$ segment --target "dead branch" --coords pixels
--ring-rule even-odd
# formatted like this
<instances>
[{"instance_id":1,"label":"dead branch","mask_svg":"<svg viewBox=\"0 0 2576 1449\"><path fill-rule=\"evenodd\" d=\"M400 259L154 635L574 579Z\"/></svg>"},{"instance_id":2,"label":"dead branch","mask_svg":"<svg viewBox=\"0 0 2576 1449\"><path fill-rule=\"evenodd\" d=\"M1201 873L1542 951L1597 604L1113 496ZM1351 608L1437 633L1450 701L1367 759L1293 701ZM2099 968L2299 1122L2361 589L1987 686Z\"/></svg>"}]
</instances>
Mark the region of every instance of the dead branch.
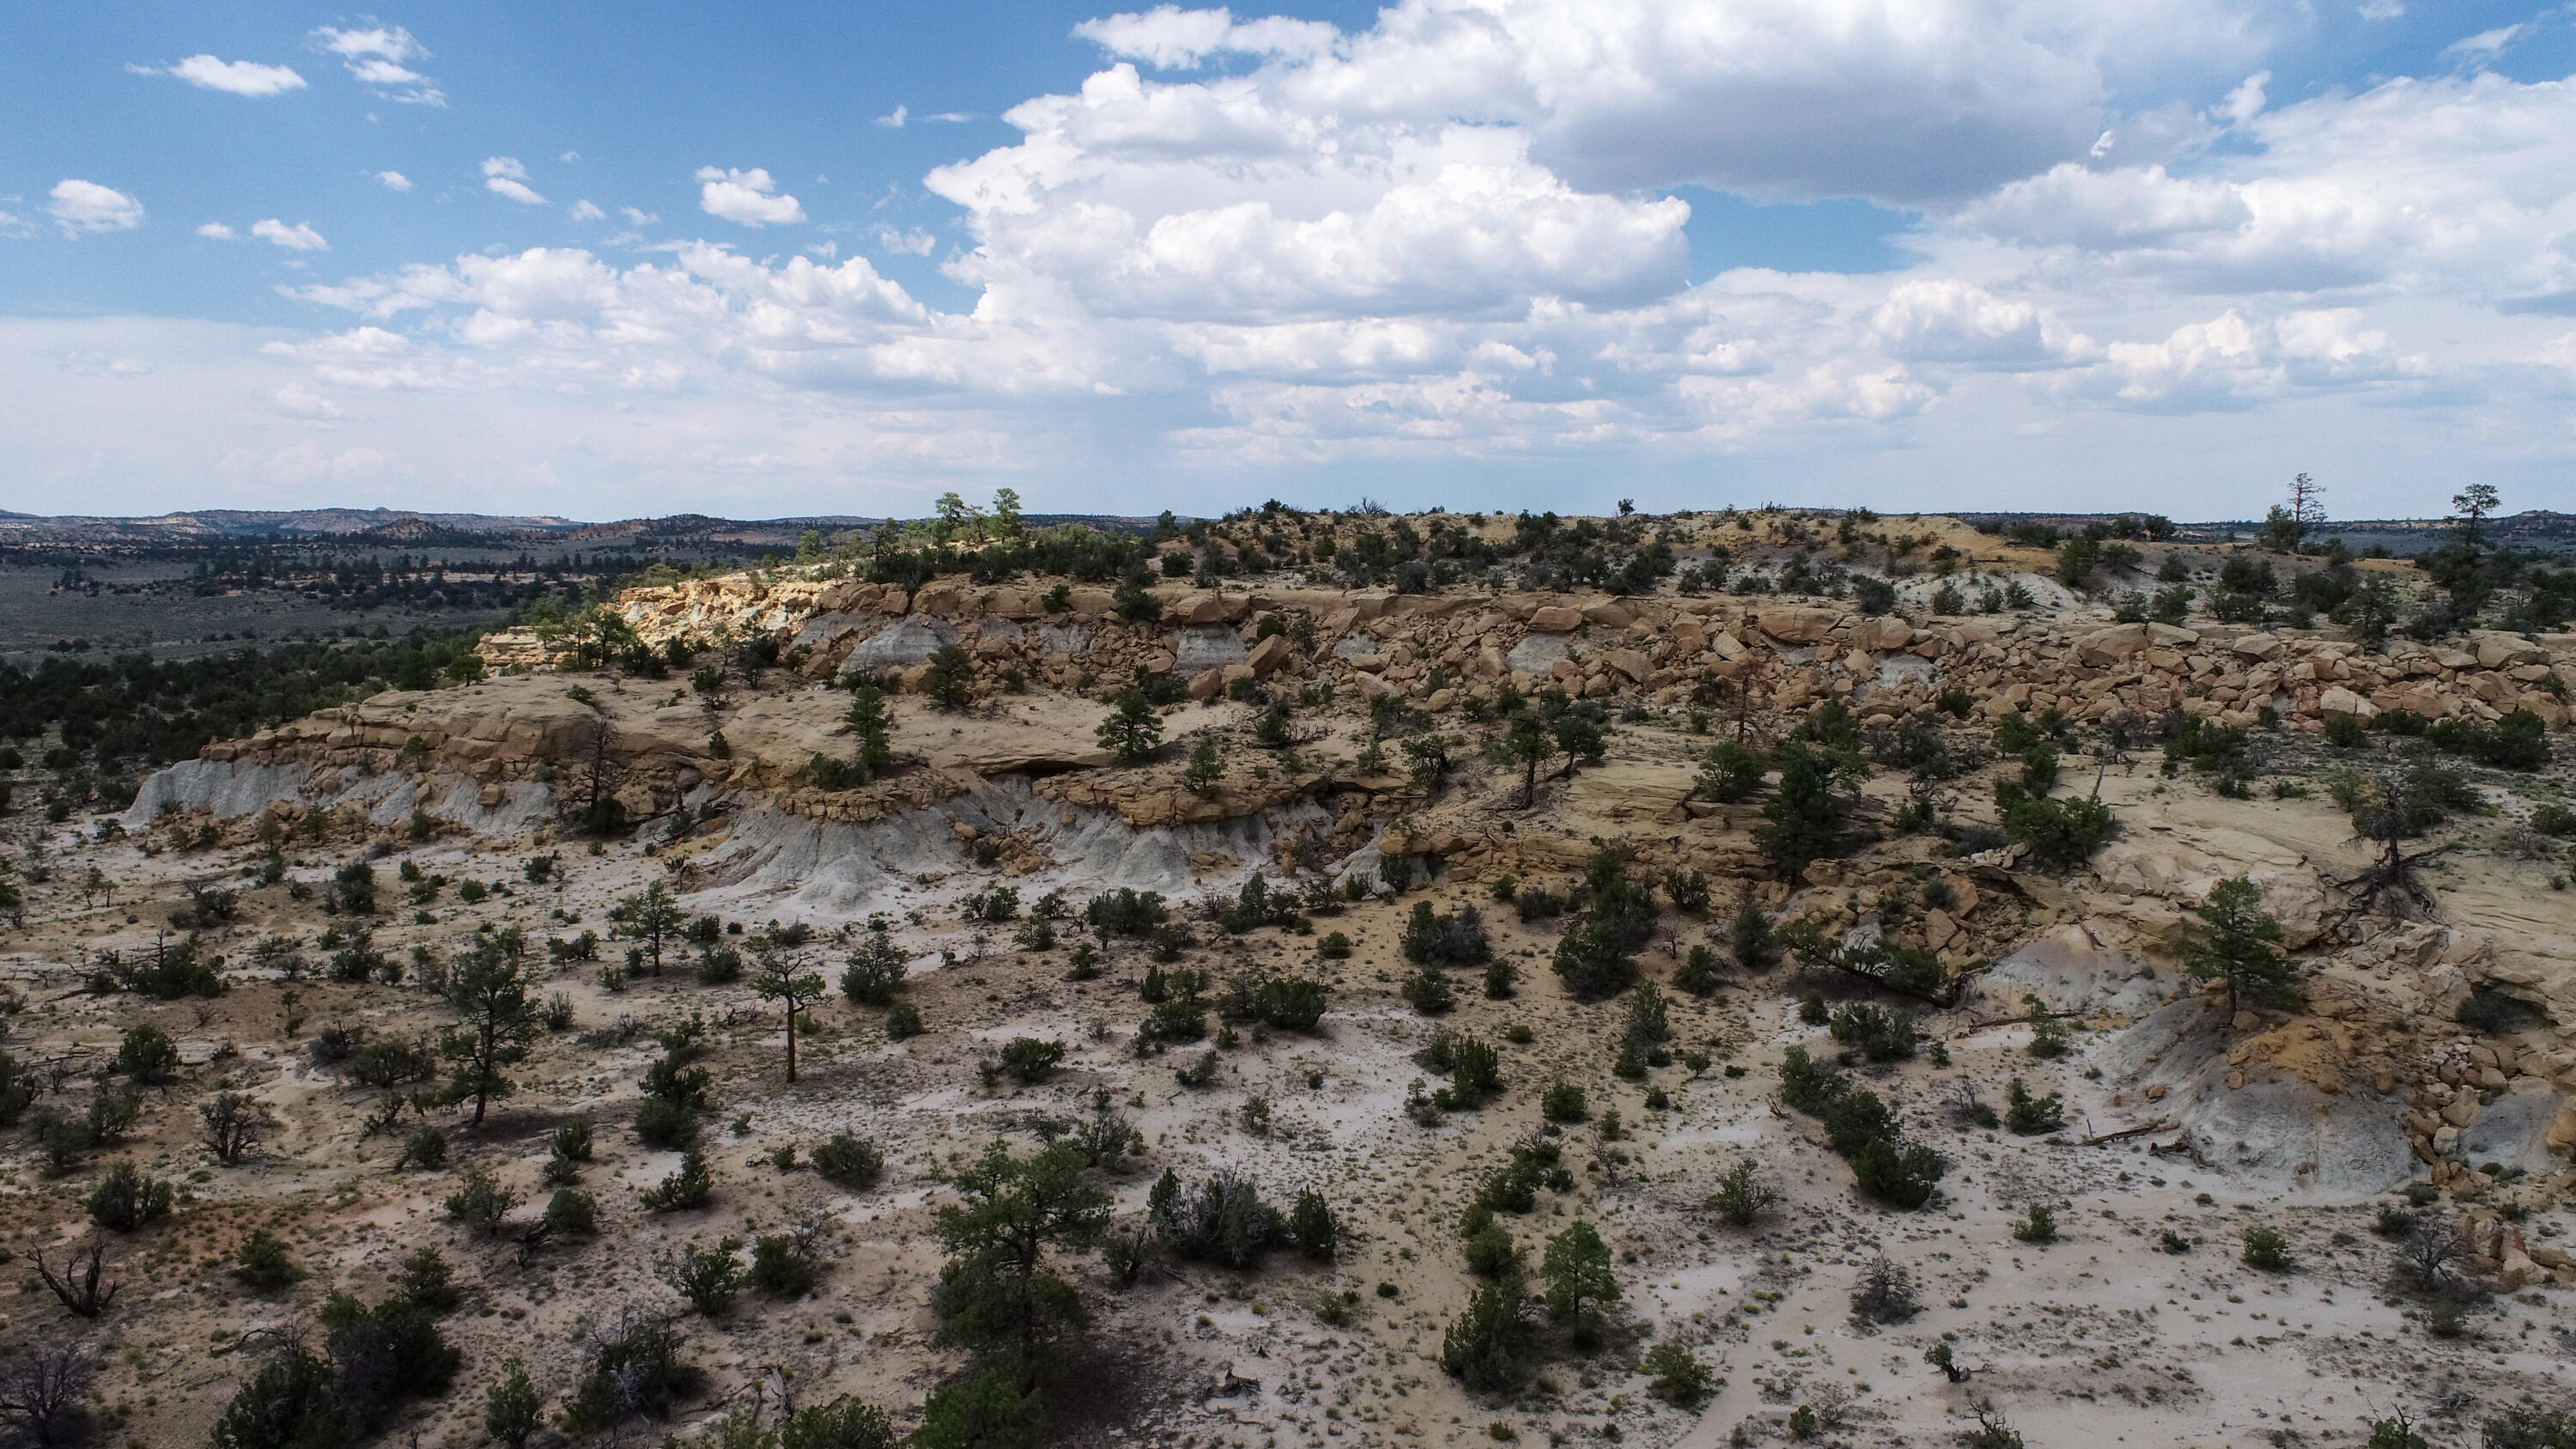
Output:
<instances>
[{"instance_id":1,"label":"dead branch","mask_svg":"<svg viewBox=\"0 0 2576 1449\"><path fill-rule=\"evenodd\" d=\"M2084 1138L2079 1141L2080 1146L2095 1146L2147 1135L2170 1128L2176 1124L2170 1119L2164 1119L2145 1125Z\"/></svg>"}]
</instances>

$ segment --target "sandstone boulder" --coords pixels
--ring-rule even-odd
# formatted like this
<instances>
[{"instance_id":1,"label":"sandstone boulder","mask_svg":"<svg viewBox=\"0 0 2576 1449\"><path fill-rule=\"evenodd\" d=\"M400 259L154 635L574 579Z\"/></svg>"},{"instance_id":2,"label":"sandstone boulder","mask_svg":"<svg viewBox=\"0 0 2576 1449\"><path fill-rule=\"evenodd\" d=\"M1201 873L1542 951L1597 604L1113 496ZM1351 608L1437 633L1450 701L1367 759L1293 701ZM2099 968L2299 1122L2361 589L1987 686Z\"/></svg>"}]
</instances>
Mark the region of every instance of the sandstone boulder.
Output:
<instances>
[{"instance_id":1,"label":"sandstone boulder","mask_svg":"<svg viewBox=\"0 0 2576 1449\"><path fill-rule=\"evenodd\" d=\"M1286 636L1275 634L1261 640L1252 647L1245 660L1255 674L1266 677L1292 662L1294 651Z\"/></svg>"},{"instance_id":2,"label":"sandstone boulder","mask_svg":"<svg viewBox=\"0 0 2576 1449\"><path fill-rule=\"evenodd\" d=\"M1757 621L1762 631L1777 642L1795 645L1813 645L1823 641L1839 617L1835 611L1814 607L1783 605L1764 608L1757 613Z\"/></svg>"},{"instance_id":3,"label":"sandstone boulder","mask_svg":"<svg viewBox=\"0 0 2576 1449\"><path fill-rule=\"evenodd\" d=\"M2083 663L2096 667L2105 667L2125 660L2145 650L2149 644L2148 630L2144 624L2123 624L2081 635L2075 642L2078 657Z\"/></svg>"},{"instance_id":4,"label":"sandstone boulder","mask_svg":"<svg viewBox=\"0 0 2576 1449\"><path fill-rule=\"evenodd\" d=\"M1643 684L1652 671L1652 662L1643 651L1631 649L1611 649L1599 656L1607 667L1625 676L1633 683Z\"/></svg>"}]
</instances>

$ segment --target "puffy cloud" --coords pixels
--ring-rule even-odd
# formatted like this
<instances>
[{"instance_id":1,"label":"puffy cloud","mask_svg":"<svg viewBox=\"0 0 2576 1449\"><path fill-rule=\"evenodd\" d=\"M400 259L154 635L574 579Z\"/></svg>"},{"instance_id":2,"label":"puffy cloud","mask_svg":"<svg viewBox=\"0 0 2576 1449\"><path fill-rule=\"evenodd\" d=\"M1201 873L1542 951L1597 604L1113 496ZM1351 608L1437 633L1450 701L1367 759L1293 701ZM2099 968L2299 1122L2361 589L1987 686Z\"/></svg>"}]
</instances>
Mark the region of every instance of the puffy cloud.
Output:
<instances>
[{"instance_id":1,"label":"puffy cloud","mask_svg":"<svg viewBox=\"0 0 2576 1449\"><path fill-rule=\"evenodd\" d=\"M1565 296L1596 303L1639 300L1679 285L1686 260L1684 202L1579 193L1526 157L1526 137L1513 129L1447 126L1425 132L1333 138L1329 120L1280 110L1245 81L1169 86L1144 80L1124 63L1089 79L1079 97L1052 97L1016 108L1009 118L1029 134L1022 144L931 173L930 189L965 207L983 244L963 268L991 286L1067 289L1106 314L1259 319L1331 314L1512 309L1533 296Z\"/></svg>"},{"instance_id":2,"label":"puffy cloud","mask_svg":"<svg viewBox=\"0 0 2576 1449\"><path fill-rule=\"evenodd\" d=\"M348 314L336 332L268 340L262 385L227 394L267 425L344 431L311 468L365 436L408 467L479 476L645 479L690 499L751 475L773 489L1026 470L1138 501L1186 476L1313 488L1326 469L1395 479L1565 477L1568 460L1628 479L1662 469L1703 489L1714 454L1738 488L1894 480L1873 504L1937 477L1980 499L2043 501L1995 449L2044 446L2120 467L2205 438L2297 437L2322 463L2402 456L2444 404L2489 403L2455 450L2564 462L2576 448L2560 421L2576 370L2557 312L2576 311L2576 92L2471 73L2274 102L2266 44L2293 0L1396 0L1364 31L1163 6L1085 23L1109 59L1078 87L1011 108L1017 139L931 173L927 186L961 208L962 248L929 230L869 223L873 255L932 256L976 301L957 312L929 308L837 239L764 261L680 233L641 260L567 247L477 255L285 289ZM1770 199L1862 195L1915 212L1890 272L1736 270L1689 283L1684 182ZM752 227L807 219L769 172L700 170L702 214ZM495 194L540 202L523 165L494 156L482 175ZM344 58L412 68L419 58L383 29ZM278 440L230 432L252 474L280 457ZM2238 507L2232 486L2209 482L2210 509ZM514 417L508 435L460 419Z\"/></svg>"},{"instance_id":3,"label":"puffy cloud","mask_svg":"<svg viewBox=\"0 0 2576 1449\"><path fill-rule=\"evenodd\" d=\"M300 251L328 251L328 242L306 222L290 227L273 218L255 222L251 228L251 235L285 249Z\"/></svg>"},{"instance_id":4,"label":"puffy cloud","mask_svg":"<svg viewBox=\"0 0 2576 1449\"><path fill-rule=\"evenodd\" d=\"M141 223L145 210L136 199L109 187L78 178L66 178L51 188L48 212L67 236L136 229Z\"/></svg>"},{"instance_id":5,"label":"puffy cloud","mask_svg":"<svg viewBox=\"0 0 2576 1449\"><path fill-rule=\"evenodd\" d=\"M2097 358L2101 351L2088 337L2070 332L2031 301L2003 299L1981 286L1956 278L1905 281L1895 286L1871 316L1870 327L1890 355L1907 361L1950 363L2002 371L2033 371Z\"/></svg>"},{"instance_id":6,"label":"puffy cloud","mask_svg":"<svg viewBox=\"0 0 2576 1449\"><path fill-rule=\"evenodd\" d=\"M283 410L295 415L310 418L336 418L342 416L344 411L340 405L329 398L315 393L300 383L290 382L278 388L272 397Z\"/></svg>"},{"instance_id":7,"label":"puffy cloud","mask_svg":"<svg viewBox=\"0 0 2576 1449\"><path fill-rule=\"evenodd\" d=\"M398 62L429 58L431 53L402 26L373 26L365 30L318 27L311 37L318 47L353 63L374 59Z\"/></svg>"},{"instance_id":8,"label":"puffy cloud","mask_svg":"<svg viewBox=\"0 0 2576 1449\"><path fill-rule=\"evenodd\" d=\"M1193 69L1215 54L1228 53L1314 58L1330 51L1340 34L1330 23L1268 17L1248 22L1235 22L1227 9L1186 10L1169 3L1145 13L1123 13L1082 22L1073 29L1075 36L1091 40L1115 57L1138 60L1160 69Z\"/></svg>"},{"instance_id":9,"label":"puffy cloud","mask_svg":"<svg viewBox=\"0 0 2576 1449\"><path fill-rule=\"evenodd\" d=\"M1408 0L1381 13L1378 24L1280 84L1350 110L1393 116L1472 114L1529 126L1534 157L1585 190L1699 183L1773 200L1859 195L1907 207L1960 199L2084 152L2121 109L2125 89L2232 67L2260 52L2265 32L2296 19L2295 7L2263 0L2087 0L2043 8L2008 0L1631 0L1607 4L1552 0Z\"/></svg>"},{"instance_id":10,"label":"puffy cloud","mask_svg":"<svg viewBox=\"0 0 2576 1449\"><path fill-rule=\"evenodd\" d=\"M528 173L522 163L513 157L495 156L482 161L480 168L486 190L523 204L544 205L547 199L528 184Z\"/></svg>"},{"instance_id":11,"label":"puffy cloud","mask_svg":"<svg viewBox=\"0 0 2576 1449\"><path fill-rule=\"evenodd\" d=\"M879 247L890 253L927 257L935 247L935 239L929 231L919 229L903 230L881 224L877 229Z\"/></svg>"},{"instance_id":12,"label":"puffy cloud","mask_svg":"<svg viewBox=\"0 0 2576 1449\"><path fill-rule=\"evenodd\" d=\"M708 214L749 227L803 223L807 218L795 196L776 192L776 184L765 168L742 170L702 167L694 176L701 184L701 209Z\"/></svg>"},{"instance_id":13,"label":"puffy cloud","mask_svg":"<svg viewBox=\"0 0 2576 1449\"><path fill-rule=\"evenodd\" d=\"M601 208L586 199L577 201L570 211L571 219L578 221L602 220L606 214Z\"/></svg>"},{"instance_id":14,"label":"puffy cloud","mask_svg":"<svg viewBox=\"0 0 2576 1449\"><path fill-rule=\"evenodd\" d=\"M630 206L623 206L618 209L631 225L640 226L659 222L659 215Z\"/></svg>"},{"instance_id":15,"label":"puffy cloud","mask_svg":"<svg viewBox=\"0 0 2576 1449\"><path fill-rule=\"evenodd\" d=\"M167 74L200 88L251 98L270 97L306 87L307 81L291 67L246 61L226 62L213 55L200 53L184 59L164 69L138 66L128 68L142 74Z\"/></svg>"},{"instance_id":16,"label":"puffy cloud","mask_svg":"<svg viewBox=\"0 0 2576 1449\"><path fill-rule=\"evenodd\" d=\"M2162 165L2100 172L2074 163L2061 163L2041 175L2011 183L1960 211L1958 224L2008 241L2043 246L2067 245L2101 252L2161 244L2197 233L2232 232L2251 222L2252 214L2239 187L2217 180L2187 180L2170 177Z\"/></svg>"},{"instance_id":17,"label":"puffy cloud","mask_svg":"<svg viewBox=\"0 0 2576 1449\"><path fill-rule=\"evenodd\" d=\"M2242 130L2260 149L2211 155L2183 177L2156 166L2093 170L2070 164L2007 186L1958 212L1955 226L2018 246L2066 249L2133 279L2152 278L2205 291L2429 290L2505 302L2576 293L2576 186L2576 80L2521 85L2496 75L2388 82L2359 95L2319 97L2253 116Z\"/></svg>"},{"instance_id":18,"label":"puffy cloud","mask_svg":"<svg viewBox=\"0 0 2576 1449\"><path fill-rule=\"evenodd\" d=\"M2104 363L2059 384L2066 395L2106 400L2127 408L2164 412L2239 410L2301 391L2357 388L2375 391L2430 379L2435 369L2424 355L2400 353L2386 332L2366 325L2359 309L2313 309L2251 319L2233 307L2210 321L2184 324L2159 342L2110 342Z\"/></svg>"},{"instance_id":19,"label":"puffy cloud","mask_svg":"<svg viewBox=\"0 0 2576 1449\"><path fill-rule=\"evenodd\" d=\"M205 238L222 241L237 240L238 233L230 226L219 221L214 221L202 224L196 228L196 234Z\"/></svg>"},{"instance_id":20,"label":"puffy cloud","mask_svg":"<svg viewBox=\"0 0 2576 1449\"><path fill-rule=\"evenodd\" d=\"M444 107L448 99L433 80L408 67L407 63L428 58L432 54L403 27L374 25L364 29L317 28L310 37L315 47L340 58L349 74L362 83L377 87L381 96L399 103Z\"/></svg>"},{"instance_id":21,"label":"puffy cloud","mask_svg":"<svg viewBox=\"0 0 2576 1449\"><path fill-rule=\"evenodd\" d=\"M374 173L375 179L386 189L397 192L407 192L413 189L414 183L401 172L393 170L384 170Z\"/></svg>"}]
</instances>

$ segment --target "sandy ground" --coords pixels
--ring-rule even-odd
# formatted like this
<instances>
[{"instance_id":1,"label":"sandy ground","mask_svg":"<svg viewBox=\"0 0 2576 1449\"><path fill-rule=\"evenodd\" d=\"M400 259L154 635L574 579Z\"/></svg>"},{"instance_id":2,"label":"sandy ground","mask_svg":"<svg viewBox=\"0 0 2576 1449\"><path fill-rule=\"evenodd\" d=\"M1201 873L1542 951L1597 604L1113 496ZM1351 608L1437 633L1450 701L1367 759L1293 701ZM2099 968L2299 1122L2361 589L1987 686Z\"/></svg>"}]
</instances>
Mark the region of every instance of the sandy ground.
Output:
<instances>
[{"instance_id":1,"label":"sandy ground","mask_svg":"<svg viewBox=\"0 0 2576 1449\"><path fill-rule=\"evenodd\" d=\"M332 924L282 885L245 892L240 920L207 938L235 964L226 996L167 1004L82 992L85 952L148 950L189 882L236 877L254 856L94 841L19 813L0 823L15 858L49 870L0 962L23 1001L5 1043L22 1062L68 1061L60 1104L77 1106L124 1028L148 1021L182 1043L182 1081L150 1094L132 1139L62 1178L47 1177L24 1132L0 1140L0 1209L14 1261L87 1235L81 1198L109 1162L126 1157L185 1188L173 1218L113 1243L123 1296L94 1326L67 1318L39 1288L8 1301L0 1344L86 1333L107 1355L99 1392L115 1433L142 1445L194 1443L253 1362L244 1333L299 1324L334 1287L376 1297L402 1254L438 1246L469 1291L449 1330L466 1363L452 1392L408 1411L393 1436L426 1445L478 1443L481 1388L517 1353L552 1394L569 1385L584 1331L621 1305L680 1311L656 1265L682 1244L820 1223L833 1262L811 1298L746 1297L725 1319L684 1324L709 1386L682 1417L699 1423L785 1369L803 1402L852 1392L909 1418L958 1357L928 1347L938 1173L998 1135L1027 1146L1041 1121L1084 1118L1101 1092L1150 1145L1110 1186L1127 1221L1160 1171L1243 1173L1283 1208L1306 1186L1326 1191L1353 1235L1341 1262L1322 1268L1281 1255L1243 1275L1168 1264L1121 1291L1094 1260L1069 1265L1097 1319L1056 1413L1064 1441L1239 1449L1593 1438L1670 1445L1783 1439L1794 1406L1844 1403L1820 1437L1849 1444L1946 1443L1991 1404L2037 1445L2358 1443L2374 1418L2401 1410L2464 1443L2478 1414L2524 1395L2564 1399L2576 1326L2558 1287L2482 1302L2462 1338L2431 1337L2371 1225L2376 1201L2206 1170L2135 1140L2094 1147L1970 1128L1951 1110L1961 1079L1994 1104L2013 1075L2067 1097L2070 1123L2128 1124L2113 1081L2088 1078L2123 1026L2080 1023L2072 1057L2033 1060L2026 1027L1970 1028L1971 1009L1924 1018L1952 1061L1857 1069L1952 1166L1934 1208L1902 1214L1860 1200L1815 1124L1774 1104L1781 1053L1831 1046L1793 1010L1810 983L1789 966L1674 1002L1675 1045L1715 1059L1625 1082L1610 1075L1624 1006L1570 1002L1545 967L1558 927L1484 902L1496 947L1524 969L1518 997L1489 1001L1459 972L1459 1009L1435 1024L1397 998L1401 917L1420 898L1450 910L1484 891L1453 883L1315 921L1353 939L1351 960L1318 961L1314 938L1267 929L1234 939L1197 920L1193 965L1316 975L1332 988L1332 1010L1315 1035L1247 1033L1208 1088L1182 1088L1172 1072L1196 1050L1140 1059L1131 1049L1146 958L1136 942L1109 942L1100 980L1063 980L1076 930L1044 954L958 919L950 903L985 879L959 860L893 904L928 1035L889 1043L877 1011L829 998L801 1040L802 1081L784 1083L781 1020L745 986L700 986L677 948L663 973L610 990L587 962L554 970L575 1025L542 1041L482 1128L456 1126L447 1170L394 1172L394 1141L359 1135L377 1095L312 1067L303 1046L325 1024L399 1037L438 1031L454 1015L415 986L285 983L248 966L249 945L272 933L312 942ZM1472 1289L1455 1226L1481 1175L1539 1126L1538 1090L1559 1077L1588 1087L1595 1120L1561 1132L1575 1188L1506 1223L1535 1261L1543 1237L1582 1218L1617 1251L1626 1326L1599 1355L1554 1357L1509 1404L1468 1394L1438 1368L1442 1330ZM665 868L634 843L562 848L558 882L528 883L514 848L447 836L381 856L378 950L446 954L483 923L568 939ZM2141 765L2105 779L2131 838L2158 831L2251 870L2348 857L2341 820L2325 801L2225 801ZM713 1024L712 1208L649 1215L634 1196L678 1163L629 1131L653 1028L694 1014ZM1506 780L1464 779L1449 818L1628 840L1678 829L1636 803L1700 742L1664 725L1621 730L1610 767L1549 788L1533 815L1513 808ZM1077 756L1099 708L1079 701L1005 699L992 716L951 724L903 702L900 733L952 768ZM578 1112L597 1119L601 1238L521 1251L550 1129ZM1501 1098L1426 1129L1401 1110L1435 1026L1497 1040L1513 1025ZM2567 932L2566 900L2483 863L2443 879L2457 916L2495 929ZM795 751L826 738L845 697L799 690L742 702L723 719L738 747ZM197 1141L195 1102L223 1087L256 1093L284 1124L247 1166L221 1168ZM846 1129L882 1142L890 1171L859 1194L766 1160ZM465 1163L487 1164L526 1198L501 1237L473 1238L437 1212ZM1652 1398L1634 1364L1646 1346L1678 1337L1720 1383L1690 1409ZM1899 1325L1857 1323L1850 1294L1864 1263L1882 1252L1913 1274L1922 1311ZM1750 1230L1726 1228L1703 1206L1722 1172L1751 1156L1784 1199ZM308 1276L288 1291L250 1294L226 1270L254 1227L286 1237ZM985 1086L976 1063L1019 1034L1065 1041L1065 1066L1039 1087ZM2532 1243L2567 1242L2565 1196L2534 1180L2502 1191ZM1671 913L1643 963L1658 978L1725 924ZM2267 1274L2239 1261L2241 1233L2259 1224L2288 1234L2295 1267ZM293 846L291 880L319 884L358 841ZM2015 1241L2008 1226L2034 1202L2055 1208L2063 1236L2045 1247ZM841 919L800 953L835 975L856 921ZM406 860L451 884L415 907L393 873ZM121 885L114 905L83 906L74 888L94 863ZM757 928L764 898L738 891L700 903ZM1974 1375L1953 1386L1921 1357L1938 1340ZM1175 731L1240 725L1229 706L1175 715ZM501 888L478 906L457 899L467 877ZM1321 1303L1356 1291L1347 1322L1326 1322ZM1598 1114L1615 1106L1629 1132L1603 1141ZM1252 1099L1270 1104L1266 1134L1246 1125Z\"/></svg>"}]
</instances>

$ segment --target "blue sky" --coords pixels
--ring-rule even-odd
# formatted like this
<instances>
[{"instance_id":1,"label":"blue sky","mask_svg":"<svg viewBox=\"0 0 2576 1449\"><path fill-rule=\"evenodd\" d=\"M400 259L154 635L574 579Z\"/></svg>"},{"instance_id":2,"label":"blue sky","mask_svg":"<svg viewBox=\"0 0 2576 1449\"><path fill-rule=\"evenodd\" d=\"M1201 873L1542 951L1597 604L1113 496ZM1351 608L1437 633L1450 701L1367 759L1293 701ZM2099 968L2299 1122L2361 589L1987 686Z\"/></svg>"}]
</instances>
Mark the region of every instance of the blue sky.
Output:
<instances>
[{"instance_id":1,"label":"blue sky","mask_svg":"<svg viewBox=\"0 0 2576 1449\"><path fill-rule=\"evenodd\" d=\"M356 502L574 514L903 511L944 490L1015 486L1039 508L1211 509L1266 497L1577 508L1786 500L1895 506L2151 507L2189 516L2249 513L2293 471L2318 473L2355 512L2427 511L2472 472L2525 506L2575 507L2576 14L2484 0L2150 0L2034 6L2010 0L1421 0L1406 5L1116 12L1096 6L422 5L370 14L271 4L12 8L0 18L0 469L0 506L67 513Z\"/></svg>"}]
</instances>

